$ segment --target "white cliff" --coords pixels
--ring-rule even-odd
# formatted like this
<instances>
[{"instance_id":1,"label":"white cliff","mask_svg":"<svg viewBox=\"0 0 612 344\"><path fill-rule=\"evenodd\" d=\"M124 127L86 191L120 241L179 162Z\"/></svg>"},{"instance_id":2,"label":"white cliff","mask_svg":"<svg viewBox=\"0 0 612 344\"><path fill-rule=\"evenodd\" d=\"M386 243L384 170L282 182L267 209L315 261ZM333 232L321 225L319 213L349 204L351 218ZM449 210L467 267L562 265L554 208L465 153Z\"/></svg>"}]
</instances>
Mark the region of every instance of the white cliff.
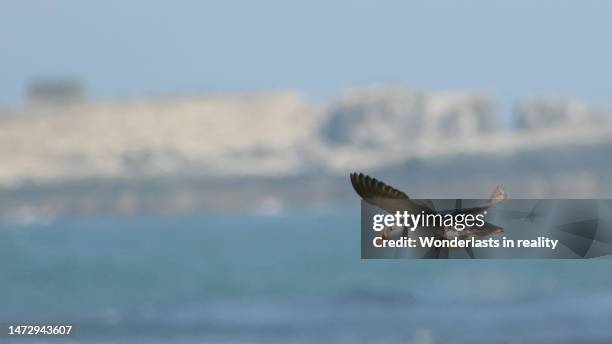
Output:
<instances>
[{"instance_id":1,"label":"white cliff","mask_svg":"<svg viewBox=\"0 0 612 344\"><path fill-rule=\"evenodd\" d=\"M405 88L376 86L350 90L328 104L312 104L292 92L224 97L192 97L107 101L45 106L41 105L3 111L0 115L0 186L9 186L33 180L50 182L86 178L115 178L140 176L275 177L303 175L313 171L343 174L349 170L378 168L415 158L422 159L470 154L506 155L524 151L606 143L612 141L612 126L608 113L575 103L535 101L520 104L517 114L522 130L510 131L501 129L493 97L460 93L426 93Z\"/></svg>"}]
</instances>

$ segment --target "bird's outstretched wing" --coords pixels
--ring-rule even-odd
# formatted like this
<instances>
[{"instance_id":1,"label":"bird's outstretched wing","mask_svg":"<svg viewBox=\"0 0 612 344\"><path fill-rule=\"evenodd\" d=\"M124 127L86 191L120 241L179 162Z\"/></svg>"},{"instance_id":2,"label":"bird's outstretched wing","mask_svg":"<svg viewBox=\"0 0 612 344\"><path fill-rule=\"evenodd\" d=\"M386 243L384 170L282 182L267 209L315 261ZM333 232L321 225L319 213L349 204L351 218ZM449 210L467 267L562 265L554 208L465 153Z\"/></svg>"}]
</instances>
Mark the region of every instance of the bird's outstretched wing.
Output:
<instances>
[{"instance_id":1,"label":"bird's outstretched wing","mask_svg":"<svg viewBox=\"0 0 612 344\"><path fill-rule=\"evenodd\" d=\"M428 207L418 203L410 199L407 194L384 183L376 179L360 173L350 173L351 182L358 195L365 201L370 204L378 207L390 213L394 213L398 211L407 211L411 213L419 213L422 211L425 213L433 213L434 211Z\"/></svg>"},{"instance_id":2,"label":"bird's outstretched wing","mask_svg":"<svg viewBox=\"0 0 612 344\"><path fill-rule=\"evenodd\" d=\"M469 208L462 208L460 207L456 209L456 212L459 212L467 214L472 214L481 213L485 211L495 205L509 199L508 195L505 191L502 185L498 185L487 201L481 206Z\"/></svg>"},{"instance_id":3,"label":"bird's outstretched wing","mask_svg":"<svg viewBox=\"0 0 612 344\"><path fill-rule=\"evenodd\" d=\"M505 191L504 187L502 185L498 185L490 197L487 204L490 206L492 206L496 204L504 201L508 199L508 195Z\"/></svg>"}]
</instances>

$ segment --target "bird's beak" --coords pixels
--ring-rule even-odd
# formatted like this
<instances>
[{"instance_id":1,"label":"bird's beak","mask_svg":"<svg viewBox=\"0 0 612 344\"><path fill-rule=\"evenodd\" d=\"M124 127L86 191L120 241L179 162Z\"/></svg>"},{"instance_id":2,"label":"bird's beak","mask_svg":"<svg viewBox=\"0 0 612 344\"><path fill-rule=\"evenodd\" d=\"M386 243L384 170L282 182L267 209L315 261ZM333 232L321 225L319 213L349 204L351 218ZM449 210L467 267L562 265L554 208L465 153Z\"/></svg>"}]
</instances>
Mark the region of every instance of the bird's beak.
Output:
<instances>
[{"instance_id":1,"label":"bird's beak","mask_svg":"<svg viewBox=\"0 0 612 344\"><path fill-rule=\"evenodd\" d=\"M503 231L505 230L501 227L497 227L496 229L495 227L494 233L497 234L505 232Z\"/></svg>"}]
</instances>

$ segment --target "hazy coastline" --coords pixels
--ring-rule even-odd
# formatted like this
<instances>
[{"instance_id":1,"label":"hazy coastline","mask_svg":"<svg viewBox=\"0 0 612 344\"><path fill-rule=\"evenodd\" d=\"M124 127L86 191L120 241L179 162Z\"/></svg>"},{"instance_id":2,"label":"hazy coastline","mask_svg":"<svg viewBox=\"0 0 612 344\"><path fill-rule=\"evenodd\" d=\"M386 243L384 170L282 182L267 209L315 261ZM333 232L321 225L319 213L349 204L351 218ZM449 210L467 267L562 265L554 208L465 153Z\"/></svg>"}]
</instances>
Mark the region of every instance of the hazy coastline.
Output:
<instances>
[{"instance_id":1,"label":"hazy coastline","mask_svg":"<svg viewBox=\"0 0 612 344\"><path fill-rule=\"evenodd\" d=\"M3 111L0 117L0 186L2 218L23 221L58 217L64 214L122 214L155 213L176 214L212 210L241 209L266 213L277 213L289 208L346 204L355 201L345 176L353 170L368 172L402 187L414 197L483 197L494 185L505 184L514 197L581 197L585 195L603 197L612 194L612 186L607 181L612 141L612 120L607 111L575 101L543 99L518 100L511 127L505 126L492 97L459 92L428 93L399 86L372 86L347 90L326 104L311 103L295 92L226 96L205 96L96 102L38 103Z\"/></svg>"}]
</instances>

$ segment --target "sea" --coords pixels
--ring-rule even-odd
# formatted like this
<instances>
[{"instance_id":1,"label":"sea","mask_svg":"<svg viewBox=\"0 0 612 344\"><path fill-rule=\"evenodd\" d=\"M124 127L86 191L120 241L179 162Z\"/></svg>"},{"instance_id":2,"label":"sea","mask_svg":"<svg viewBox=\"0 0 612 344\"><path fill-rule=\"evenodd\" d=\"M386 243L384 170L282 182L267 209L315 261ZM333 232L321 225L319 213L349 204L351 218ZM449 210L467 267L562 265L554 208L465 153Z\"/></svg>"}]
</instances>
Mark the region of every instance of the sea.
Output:
<instances>
[{"instance_id":1,"label":"sea","mask_svg":"<svg viewBox=\"0 0 612 344\"><path fill-rule=\"evenodd\" d=\"M358 206L334 209L303 209L270 213L224 212L172 216L146 215L117 217L103 216L65 218L29 223L0 223L0 324L74 324L74 335L64 338L40 337L20 338L0 336L1 343L288 343L525 344L612 343L612 262L607 259L583 260L360 260L360 219Z\"/></svg>"}]
</instances>

